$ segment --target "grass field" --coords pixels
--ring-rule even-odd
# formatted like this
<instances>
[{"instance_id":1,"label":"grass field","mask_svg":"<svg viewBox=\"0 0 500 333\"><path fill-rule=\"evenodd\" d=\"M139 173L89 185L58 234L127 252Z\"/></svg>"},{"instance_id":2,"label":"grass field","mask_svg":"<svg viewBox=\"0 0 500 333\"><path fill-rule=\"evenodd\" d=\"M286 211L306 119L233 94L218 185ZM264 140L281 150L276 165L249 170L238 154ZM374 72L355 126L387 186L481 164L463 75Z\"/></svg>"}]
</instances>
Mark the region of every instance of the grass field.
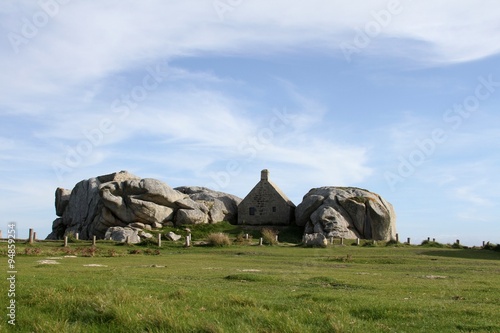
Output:
<instances>
[{"instance_id":1,"label":"grass field","mask_svg":"<svg viewBox=\"0 0 500 333\"><path fill-rule=\"evenodd\" d=\"M98 243L96 250L89 250L90 244L76 242L65 248L56 243L17 244L16 269L16 326L8 325L6 315L0 324L1 331L30 332L303 332L500 332L500 253L488 250L439 248L416 246L331 246L327 248L304 248L288 243L275 246L235 245L224 247L195 246L185 249L181 243L163 242L162 248ZM2 304L7 304L8 281L2 279ZM0 247L7 267L6 243ZM57 264L42 263L46 259Z\"/></svg>"}]
</instances>

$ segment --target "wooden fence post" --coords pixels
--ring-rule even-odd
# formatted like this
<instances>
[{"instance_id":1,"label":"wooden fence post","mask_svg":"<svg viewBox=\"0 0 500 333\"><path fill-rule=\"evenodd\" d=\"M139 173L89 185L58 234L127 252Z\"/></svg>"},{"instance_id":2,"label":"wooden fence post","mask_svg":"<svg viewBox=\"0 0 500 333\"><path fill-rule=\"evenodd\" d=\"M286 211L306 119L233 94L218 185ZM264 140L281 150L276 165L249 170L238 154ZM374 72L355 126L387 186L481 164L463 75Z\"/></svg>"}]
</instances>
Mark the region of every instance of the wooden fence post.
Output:
<instances>
[{"instance_id":1,"label":"wooden fence post","mask_svg":"<svg viewBox=\"0 0 500 333\"><path fill-rule=\"evenodd\" d=\"M262 246L263 244L263 238L261 237L259 241L259 245Z\"/></svg>"},{"instance_id":2,"label":"wooden fence post","mask_svg":"<svg viewBox=\"0 0 500 333\"><path fill-rule=\"evenodd\" d=\"M409 236L407 239L407 244L410 245L411 243L411 239Z\"/></svg>"},{"instance_id":3,"label":"wooden fence post","mask_svg":"<svg viewBox=\"0 0 500 333\"><path fill-rule=\"evenodd\" d=\"M158 247L161 247L162 246L161 241L161 234L162 233L158 234Z\"/></svg>"},{"instance_id":4,"label":"wooden fence post","mask_svg":"<svg viewBox=\"0 0 500 333\"><path fill-rule=\"evenodd\" d=\"M94 234L92 241L92 246L94 246L95 248L96 244L96 237Z\"/></svg>"},{"instance_id":5,"label":"wooden fence post","mask_svg":"<svg viewBox=\"0 0 500 333\"><path fill-rule=\"evenodd\" d=\"M29 243L32 244L33 242L33 234L34 232L32 228L30 228L29 231Z\"/></svg>"},{"instance_id":6,"label":"wooden fence post","mask_svg":"<svg viewBox=\"0 0 500 333\"><path fill-rule=\"evenodd\" d=\"M358 237L356 240L356 245L360 245L360 240Z\"/></svg>"},{"instance_id":7,"label":"wooden fence post","mask_svg":"<svg viewBox=\"0 0 500 333\"><path fill-rule=\"evenodd\" d=\"M345 238L341 237L341 245L344 245L344 239Z\"/></svg>"},{"instance_id":8,"label":"wooden fence post","mask_svg":"<svg viewBox=\"0 0 500 333\"><path fill-rule=\"evenodd\" d=\"M64 247L68 247L68 238L66 235L64 238Z\"/></svg>"},{"instance_id":9,"label":"wooden fence post","mask_svg":"<svg viewBox=\"0 0 500 333\"><path fill-rule=\"evenodd\" d=\"M78 240L79 240L79 233L75 233L75 239Z\"/></svg>"},{"instance_id":10,"label":"wooden fence post","mask_svg":"<svg viewBox=\"0 0 500 333\"><path fill-rule=\"evenodd\" d=\"M399 243L399 235L400 234L396 233L396 243Z\"/></svg>"}]
</instances>

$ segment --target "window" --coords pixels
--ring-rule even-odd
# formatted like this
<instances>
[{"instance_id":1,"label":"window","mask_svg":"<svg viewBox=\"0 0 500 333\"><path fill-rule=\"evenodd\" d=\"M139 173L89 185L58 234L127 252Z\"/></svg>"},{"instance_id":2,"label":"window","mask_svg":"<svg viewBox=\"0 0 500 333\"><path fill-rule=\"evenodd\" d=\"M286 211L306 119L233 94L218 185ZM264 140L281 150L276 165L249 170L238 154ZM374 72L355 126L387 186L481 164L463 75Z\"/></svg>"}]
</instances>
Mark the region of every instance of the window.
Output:
<instances>
[{"instance_id":1,"label":"window","mask_svg":"<svg viewBox=\"0 0 500 333\"><path fill-rule=\"evenodd\" d=\"M249 215L253 215L251 216L255 215L256 209L255 207L250 207L249 210Z\"/></svg>"},{"instance_id":2,"label":"window","mask_svg":"<svg viewBox=\"0 0 500 333\"><path fill-rule=\"evenodd\" d=\"M276 206L273 206L272 208L272 212L275 213L276 211Z\"/></svg>"}]
</instances>

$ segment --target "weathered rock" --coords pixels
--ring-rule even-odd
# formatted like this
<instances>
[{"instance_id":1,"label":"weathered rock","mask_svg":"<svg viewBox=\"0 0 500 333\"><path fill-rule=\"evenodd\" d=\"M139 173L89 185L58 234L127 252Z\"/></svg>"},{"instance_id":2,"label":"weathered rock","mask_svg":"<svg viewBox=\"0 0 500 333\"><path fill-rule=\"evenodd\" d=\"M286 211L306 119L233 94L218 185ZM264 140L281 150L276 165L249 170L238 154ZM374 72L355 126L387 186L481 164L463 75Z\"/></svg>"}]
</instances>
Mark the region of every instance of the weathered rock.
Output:
<instances>
[{"instance_id":1,"label":"weathered rock","mask_svg":"<svg viewBox=\"0 0 500 333\"><path fill-rule=\"evenodd\" d=\"M198 187L183 187L178 190L172 188L159 180L147 178L143 179L124 171L80 181L71 191L60 188L56 189L56 212L61 218L54 221L53 230L47 239L62 239L65 235L79 233L81 239L91 239L93 235L102 240L110 227L133 227L145 230L171 225L213 223L225 220L235 223L238 203L242 200L229 194Z\"/></svg>"},{"instance_id":2,"label":"weathered rock","mask_svg":"<svg viewBox=\"0 0 500 333\"><path fill-rule=\"evenodd\" d=\"M152 239L154 236L151 234L143 231L139 231L138 233L139 237L147 239Z\"/></svg>"},{"instance_id":3,"label":"weathered rock","mask_svg":"<svg viewBox=\"0 0 500 333\"><path fill-rule=\"evenodd\" d=\"M324 235L323 233L314 233L310 234L305 234L304 237L304 246L311 247L326 247L327 245L327 239Z\"/></svg>"},{"instance_id":4,"label":"weathered rock","mask_svg":"<svg viewBox=\"0 0 500 333\"><path fill-rule=\"evenodd\" d=\"M135 223L131 223L130 222L129 227L134 228L143 229L145 228L145 224L143 223L137 222L133 222Z\"/></svg>"},{"instance_id":5,"label":"weathered rock","mask_svg":"<svg viewBox=\"0 0 500 333\"><path fill-rule=\"evenodd\" d=\"M167 185L157 180L151 179L142 179L125 171L88 179L78 183L71 192L61 189L56 190L56 213L62 213L61 220L56 220L53 226L53 232L46 238L51 239L61 239L65 235L79 233L81 239L91 239L94 235L100 239L104 238L106 231L111 227L124 227L134 223L139 223L138 227L148 230L154 223L156 227L174 219L175 210L179 208L176 201L190 198L188 196L171 188Z\"/></svg>"},{"instance_id":6,"label":"weathered rock","mask_svg":"<svg viewBox=\"0 0 500 333\"><path fill-rule=\"evenodd\" d=\"M181 209L177 211L176 220L176 224L179 225L202 224L208 223L208 214L200 209L190 210L185 209Z\"/></svg>"},{"instance_id":7,"label":"weathered rock","mask_svg":"<svg viewBox=\"0 0 500 333\"><path fill-rule=\"evenodd\" d=\"M105 236L105 240L112 240L116 242L126 242L128 239L128 243L135 244L141 242L138 230L126 227L111 227L106 231Z\"/></svg>"},{"instance_id":8,"label":"weathered rock","mask_svg":"<svg viewBox=\"0 0 500 333\"><path fill-rule=\"evenodd\" d=\"M296 209L296 224L305 227L305 234L318 233L322 234L326 237L358 238L378 240L390 240L395 239L396 229L396 216L392 205L377 194L366 190L352 187L323 187L313 189L305 195L303 201Z\"/></svg>"},{"instance_id":9,"label":"weathered rock","mask_svg":"<svg viewBox=\"0 0 500 333\"><path fill-rule=\"evenodd\" d=\"M127 222L137 221L146 224L151 224L155 222L161 222L173 219L174 209L179 207L174 202L183 199L185 196L181 193L174 190L167 185L159 181L151 179L132 179L121 182L112 181L100 186L100 193L104 206L110 210L112 214L122 221Z\"/></svg>"},{"instance_id":10,"label":"weathered rock","mask_svg":"<svg viewBox=\"0 0 500 333\"><path fill-rule=\"evenodd\" d=\"M177 241L181 239L182 237L183 236L178 235L173 232L168 232L166 235L166 237L172 241Z\"/></svg>"},{"instance_id":11,"label":"weathered rock","mask_svg":"<svg viewBox=\"0 0 500 333\"><path fill-rule=\"evenodd\" d=\"M235 225L237 221L238 205L242 199L233 195L208 189L203 187L177 187L176 190L189 196L189 200L180 201L184 205L183 209L191 209L199 212L183 212L180 209L181 214L178 213L176 223L179 225L186 224L211 223L216 223L222 221L227 221ZM206 218L202 217L202 213L206 215Z\"/></svg>"},{"instance_id":12,"label":"weathered rock","mask_svg":"<svg viewBox=\"0 0 500 333\"><path fill-rule=\"evenodd\" d=\"M66 189L61 188L57 188L55 194L55 201L56 215L60 217L63 215L65 210L69 203L69 199L71 194L71 191Z\"/></svg>"}]
</instances>

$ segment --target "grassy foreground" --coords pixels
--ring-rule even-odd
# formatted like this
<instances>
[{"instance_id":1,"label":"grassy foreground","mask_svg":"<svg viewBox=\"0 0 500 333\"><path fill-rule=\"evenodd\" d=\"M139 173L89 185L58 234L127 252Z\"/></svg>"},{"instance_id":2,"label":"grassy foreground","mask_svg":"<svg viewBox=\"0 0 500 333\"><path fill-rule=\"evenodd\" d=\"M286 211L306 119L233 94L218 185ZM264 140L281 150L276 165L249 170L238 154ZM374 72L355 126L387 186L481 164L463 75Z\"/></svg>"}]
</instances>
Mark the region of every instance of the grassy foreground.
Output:
<instances>
[{"instance_id":1,"label":"grassy foreground","mask_svg":"<svg viewBox=\"0 0 500 333\"><path fill-rule=\"evenodd\" d=\"M164 242L163 247L120 246L110 243L98 243L96 251L89 251L90 244L72 243L68 249L54 243L38 243L32 246L17 244L16 270L16 327L8 325L5 313L0 324L1 332L222 332L490 332L500 332L500 253L486 250L431 248L416 246L332 246L324 249L302 248L287 243L276 246L236 245L220 248L199 246L184 248L181 243ZM8 282L2 278L2 307L6 313ZM1 243L1 249L7 267L6 244Z\"/></svg>"}]
</instances>

